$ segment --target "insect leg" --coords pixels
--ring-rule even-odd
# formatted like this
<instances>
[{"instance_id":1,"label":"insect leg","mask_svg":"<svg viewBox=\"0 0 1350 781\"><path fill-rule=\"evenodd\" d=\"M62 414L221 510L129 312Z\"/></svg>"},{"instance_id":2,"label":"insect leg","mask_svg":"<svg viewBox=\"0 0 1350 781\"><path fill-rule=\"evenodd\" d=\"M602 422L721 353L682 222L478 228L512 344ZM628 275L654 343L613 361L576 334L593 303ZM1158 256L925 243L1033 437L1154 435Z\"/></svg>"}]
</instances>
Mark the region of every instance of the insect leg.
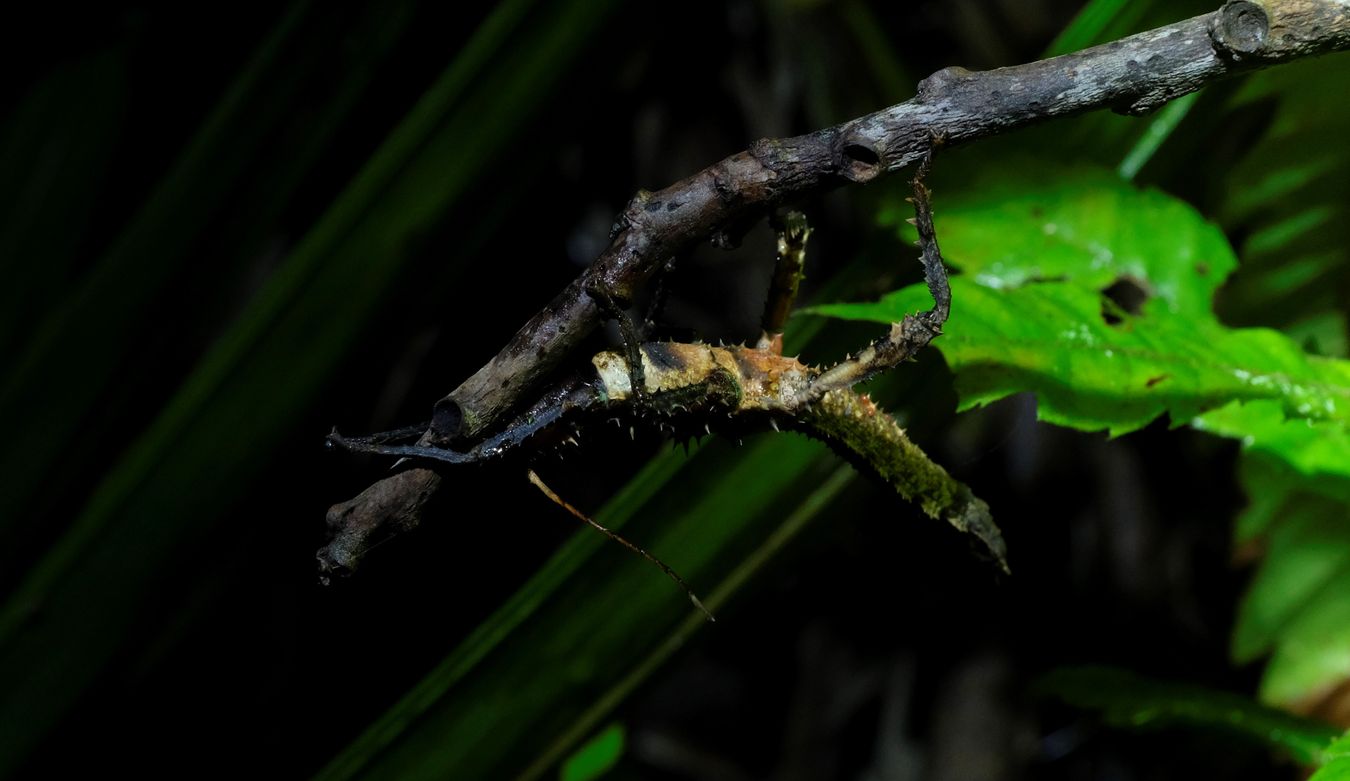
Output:
<instances>
[{"instance_id":1,"label":"insect leg","mask_svg":"<svg viewBox=\"0 0 1350 781\"><path fill-rule=\"evenodd\" d=\"M603 312L617 323L623 343L623 347L634 398L641 401L646 395L645 373L641 352L642 338L633 320L626 310L607 288L597 286L586 290L587 294L592 297Z\"/></svg>"},{"instance_id":2,"label":"insect leg","mask_svg":"<svg viewBox=\"0 0 1350 781\"><path fill-rule=\"evenodd\" d=\"M892 416L880 409L867 397L845 387L831 391L799 413L793 423L803 432L827 443L857 466L871 471L894 488L904 499L915 502L931 517L944 520L960 531L974 535L1007 573L1006 547L1000 531L993 521L987 505L912 442Z\"/></svg>"},{"instance_id":3,"label":"insect leg","mask_svg":"<svg viewBox=\"0 0 1350 781\"><path fill-rule=\"evenodd\" d=\"M676 258L672 256L665 263L660 271L655 276L653 282L653 292L644 317L641 331L647 339L652 334L668 298L670 288L668 281L675 267Z\"/></svg>"},{"instance_id":4,"label":"insect leg","mask_svg":"<svg viewBox=\"0 0 1350 781\"><path fill-rule=\"evenodd\" d=\"M906 315L899 323L893 323L887 335L876 340L854 357L839 363L822 373L812 384L812 396L817 398L832 390L851 387L912 357L940 334L950 312L951 296L947 274L935 233L929 192L923 181L929 173L934 152L941 144L941 138L935 138L919 167L913 180L913 202L916 215L911 222L917 227L926 284L935 301L933 309L913 315Z\"/></svg>"},{"instance_id":5,"label":"insect leg","mask_svg":"<svg viewBox=\"0 0 1350 781\"><path fill-rule=\"evenodd\" d=\"M775 270L771 281L762 319L763 334L759 347L767 349L777 344L781 351L781 334L793 306L803 273L807 243L812 232L804 214L794 210L770 218L777 235Z\"/></svg>"}]
</instances>

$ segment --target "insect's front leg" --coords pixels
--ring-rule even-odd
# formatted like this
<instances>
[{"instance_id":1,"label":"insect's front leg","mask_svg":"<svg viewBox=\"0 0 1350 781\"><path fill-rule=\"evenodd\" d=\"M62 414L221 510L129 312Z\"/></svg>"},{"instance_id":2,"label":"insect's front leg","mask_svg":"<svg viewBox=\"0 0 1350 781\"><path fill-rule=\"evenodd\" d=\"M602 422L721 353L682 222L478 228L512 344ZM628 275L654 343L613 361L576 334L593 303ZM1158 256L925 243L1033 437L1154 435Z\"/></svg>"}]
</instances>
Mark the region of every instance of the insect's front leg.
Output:
<instances>
[{"instance_id":1,"label":"insect's front leg","mask_svg":"<svg viewBox=\"0 0 1350 781\"><path fill-rule=\"evenodd\" d=\"M902 321L892 324L888 333L875 341L855 356L837 364L820 375L813 385L813 395L819 397L833 390L849 388L914 356L940 334L950 312L951 294L947 274L935 233L929 192L925 184L934 153L941 144L941 138L935 138L912 180L915 217L909 221L917 227L925 280L935 303L933 309L913 315L907 315Z\"/></svg>"}]
</instances>

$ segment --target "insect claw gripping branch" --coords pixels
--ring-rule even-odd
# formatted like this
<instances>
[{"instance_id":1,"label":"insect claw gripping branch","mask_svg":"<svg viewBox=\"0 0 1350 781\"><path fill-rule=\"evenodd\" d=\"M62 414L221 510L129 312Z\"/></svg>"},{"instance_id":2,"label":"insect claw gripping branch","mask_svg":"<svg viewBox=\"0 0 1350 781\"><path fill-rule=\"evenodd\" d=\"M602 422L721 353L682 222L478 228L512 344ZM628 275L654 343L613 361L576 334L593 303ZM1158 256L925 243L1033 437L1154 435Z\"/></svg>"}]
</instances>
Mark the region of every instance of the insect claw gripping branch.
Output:
<instances>
[{"instance_id":1,"label":"insect claw gripping branch","mask_svg":"<svg viewBox=\"0 0 1350 781\"><path fill-rule=\"evenodd\" d=\"M908 359L938 336L950 310L950 288L934 229L929 193L924 183L940 139L935 139L913 179L915 216L925 280L936 304L931 310L907 316L856 355L823 370L782 355L781 327L795 295L809 231L800 215L789 214L780 222L778 262L764 317L765 332L755 347L669 342L626 342L623 351L606 351L592 357L592 370L554 389L501 432L462 452L431 446L423 438L414 444L395 444L397 437L345 438L333 432L328 443L343 449L459 465L517 454L531 457L569 440L585 419L651 425L681 433L723 428L738 432L747 428L787 428L824 441L851 462L887 482L904 498L917 503L925 512L975 536L1003 570L1008 571L1004 541L986 505L911 442L894 419L852 387ZM612 313L623 314L614 300L599 305ZM396 432L414 438L416 428Z\"/></svg>"}]
</instances>

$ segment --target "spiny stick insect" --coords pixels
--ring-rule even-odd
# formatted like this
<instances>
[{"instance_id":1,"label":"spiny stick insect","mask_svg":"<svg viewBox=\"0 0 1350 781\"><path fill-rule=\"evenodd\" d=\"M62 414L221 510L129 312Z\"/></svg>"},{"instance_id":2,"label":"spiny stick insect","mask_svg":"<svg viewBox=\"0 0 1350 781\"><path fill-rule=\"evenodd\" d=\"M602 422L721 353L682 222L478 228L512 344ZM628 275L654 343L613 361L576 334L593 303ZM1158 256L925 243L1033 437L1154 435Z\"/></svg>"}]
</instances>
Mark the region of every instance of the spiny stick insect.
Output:
<instances>
[{"instance_id":1,"label":"spiny stick insect","mask_svg":"<svg viewBox=\"0 0 1350 781\"><path fill-rule=\"evenodd\" d=\"M890 484L904 498L918 503L924 512L976 537L1006 572L1005 544L986 504L916 447L893 418L852 387L914 356L940 334L950 310L950 288L934 229L929 192L923 183L930 169L936 140L914 174L912 200L925 280L936 305L931 310L907 316L856 355L827 368L811 367L782 354L782 331L800 280L809 229L800 213L790 213L779 222L777 262L763 320L763 334L755 346L715 346L699 343L641 342L628 315L613 305L606 310L619 320L625 339L624 350L600 352L591 359L592 369L554 388L500 432L463 452L417 442L426 425L364 437L343 437L335 431L327 438L330 446L427 462L461 464L485 461L529 449L538 454L550 446L575 443L585 419L630 419L656 422L665 431L762 428L789 428L826 442L844 457ZM531 471L530 480L563 508L655 563L683 588L700 610L703 606L673 569L565 503Z\"/></svg>"}]
</instances>

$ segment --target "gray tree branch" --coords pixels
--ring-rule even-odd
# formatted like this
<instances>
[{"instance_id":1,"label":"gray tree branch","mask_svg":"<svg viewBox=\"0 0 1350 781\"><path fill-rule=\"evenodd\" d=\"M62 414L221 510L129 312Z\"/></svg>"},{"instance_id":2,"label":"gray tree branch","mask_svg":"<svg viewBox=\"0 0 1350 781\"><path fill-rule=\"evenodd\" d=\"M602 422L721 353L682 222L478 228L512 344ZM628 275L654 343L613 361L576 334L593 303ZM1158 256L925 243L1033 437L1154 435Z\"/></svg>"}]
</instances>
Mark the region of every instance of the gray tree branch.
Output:
<instances>
[{"instance_id":1,"label":"gray tree branch","mask_svg":"<svg viewBox=\"0 0 1350 781\"><path fill-rule=\"evenodd\" d=\"M1217 80L1275 64L1350 47L1350 0L1229 0L1215 12L1060 57L977 73L950 66L921 81L916 98L836 126L788 139L766 139L656 193L640 193L616 222L611 244L589 268L524 325L491 361L438 402L423 444L464 446L481 438L541 390L540 383L603 319L594 296L603 293L621 304L630 300L677 252L761 216L780 203L841 184L864 183L918 161L935 135L951 147L1051 119L1104 108L1127 114L1143 114ZM355 498L328 511L335 541L319 555L326 567L341 567L372 530L389 524L410 525L439 482L436 472L415 467L380 481Z\"/></svg>"}]
</instances>

